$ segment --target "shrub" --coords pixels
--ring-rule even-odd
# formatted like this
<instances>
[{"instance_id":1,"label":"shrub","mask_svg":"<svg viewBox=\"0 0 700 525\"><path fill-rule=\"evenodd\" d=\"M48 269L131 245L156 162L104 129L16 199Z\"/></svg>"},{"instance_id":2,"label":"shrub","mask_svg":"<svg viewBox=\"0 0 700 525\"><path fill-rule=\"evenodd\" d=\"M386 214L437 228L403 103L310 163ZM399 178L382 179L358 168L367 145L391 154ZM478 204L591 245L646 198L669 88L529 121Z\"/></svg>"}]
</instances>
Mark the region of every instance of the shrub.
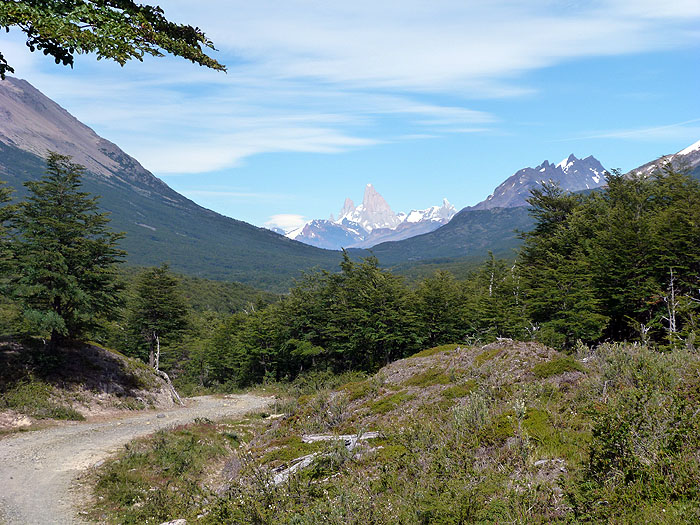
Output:
<instances>
[{"instance_id":1,"label":"shrub","mask_svg":"<svg viewBox=\"0 0 700 525\"><path fill-rule=\"evenodd\" d=\"M450 383L450 378L445 374L443 369L437 368L430 368L429 370L415 375L402 382L404 386L424 387L439 384L444 385Z\"/></svg>"},{"instance_id":2,"label":"shrub","mask_svg":"<svg viewBox=\"0 0 700 525\"><path fill-rule=\"evenodd\" d=\"M409 357L413 358L428 357L436 354L456 350L460 346L457 344L447 344L423 350Z\"/></svg>"},{"instance_id":3,"label":"shrub","mask_svg":"<svg viewBox=\"0 0 700 525\"><path fill-rule=\"evenodd\" d=\"M570 356L566 356L541 363L539 363L533 367L533 372L535 376L541 379L547 378L556 375L571 371L576 371L585 372L585 367Z\"/></svg>"},{"instance_id":4,"label":"shrub","mask_svg":"<svg viewBox=\"0 0 700 525\"><path fill-rule=\"evenodd\" d=\"M20 382L7 391L3 396L1 402L5 407L38 419L84 420L84 416L71 407L60 404L53 400L54 390L50 385L32 378L28 381Z\"/></svg>"}]
</instances>

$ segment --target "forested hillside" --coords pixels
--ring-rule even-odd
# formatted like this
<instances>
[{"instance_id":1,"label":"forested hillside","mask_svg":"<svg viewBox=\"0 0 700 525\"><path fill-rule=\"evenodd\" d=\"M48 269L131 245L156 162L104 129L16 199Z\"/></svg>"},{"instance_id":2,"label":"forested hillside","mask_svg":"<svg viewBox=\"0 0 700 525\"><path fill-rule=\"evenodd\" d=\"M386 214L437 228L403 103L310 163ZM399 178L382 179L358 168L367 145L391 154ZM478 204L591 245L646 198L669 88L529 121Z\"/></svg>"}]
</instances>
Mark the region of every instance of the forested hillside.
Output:
<instances>
[{"instance_id":1,"label":"forested hillside","mask_svg":"<svg viewBox=\"0 0 700 525\"><path fill-rule=\"evenodd\" d=\"M422 348L457 341L490 341L500 337L540 341L558 348L571 348L578 342L591 345L606 340L634 340L668 349L693 344L700 318L700 182L687 175L668 169L654 177L629 179L612 173L606 189L586 195L565 193L553 185L534 191L530 200L533 229L523 235L525 245L514 263L492 257L465 279L457 279L448 272L440 271L411 287L389 271L381 268L373 256L356 262L346 254L339 273L319 272L309 275L278 302L265 309L231 317L213 333L202 366L207 367L209 381L246 385L270 378L281 380L311 369L341 371L354 370L370 371Z\"/></svg>"},{"instance_id":2,"label":"forested hillside","mask_svg":"<svg viewBox=\"0 0 700 525\"><path fill-rule=\"evenodd\" d=\"M267 230L205 209L171 189L113 143L102 138L24 80L9 78L0 82L0 104L5 116L0 123L0 180L6 181L15 191L16 199L25 196L24 182L38 180L44 175L49 150L66 155L86 168L83 178L83 188L92 194L100 195L99 210L110 213L111 228L128 233L119 245L128 253L126 259L130 265L145 266L168 263L177 271L194 276L241 282L277 292L284 292L304 269L319 267L328 269L335 267L340 259L339 253L315 248L291 240Z\"/></svg>"}]
</instances>

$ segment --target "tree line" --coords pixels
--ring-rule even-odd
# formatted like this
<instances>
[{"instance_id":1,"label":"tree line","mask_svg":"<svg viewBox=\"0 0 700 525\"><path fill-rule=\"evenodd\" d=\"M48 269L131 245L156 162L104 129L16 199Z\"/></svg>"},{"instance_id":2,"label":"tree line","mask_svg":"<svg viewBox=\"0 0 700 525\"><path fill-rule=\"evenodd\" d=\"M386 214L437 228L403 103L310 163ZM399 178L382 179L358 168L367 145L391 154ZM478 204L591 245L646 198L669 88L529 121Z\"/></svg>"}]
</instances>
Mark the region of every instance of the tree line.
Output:
<instances>
[{"instance_id":1,"label":"tree line","mask_svg":"<svg viewBox=\"0 0 700 525\"><path fill-rule=\"evenodd\" d=\"M412 286L379 265L374 256L354 262L346 253L337 273L312 272L300 281L282 300L262 310L233 315L211 331L197 363L200 377L212 383L227 382L243 385L262 380L292 378L306 370L317 369L373 371L390 361L410 355L419 349L450 343L492 340L499 337L540 341L561 349L573 348L577 343L594 344L604 341L639 341L663 349L694 344L700 320L700 182L667 166L652 176L634 178L611 172L604 189L586 195L567 193L552 183L534 191L529 201L535 224L531 232L522 232L523 246L514 261L496 260L492 255L466 279L458 280L449 272L440 271Z\"/></svg>"},{"instance_id":2,"label":"tree line","mask_svg":"<svg viewBox=\"0 0 700 525\"><path fill-rule=\"evenodd\" d=\"M165 367L187 382L204 386L228 385L243 386L268 379L285 380L310 370L373 370L423 348L449 343L489 341L499 337L539 341L561 348L610 340L636 340L663 348L693 344L700 319L700 182L668 166L651 177L624 177L618 173L609 174L605 189L587 194L570 194L551 184L533 191L528 203L536 224L531 231L522 233L523 247L513 260L498 260L491 255L465 279L458 279L442 270L414 284L381 267L375 256L353 261L345 252L338 272L314 271L305 274L279 302L262 295L235 313L199 307L184 298L182 282L165 266L143 270L126 286L118 269L126 254L117 247L122 234L110 231L108 215L98 212L97 199L79 190L82 168L61 155L49 154L47 174L42 180L26 183L30 194L25 201L11 205L9 188L0 189L0 266L5 302L14 305L24 331L48 338L49 346L71 339L93 338L159 367L163 348Z\"/></svg>"}]
</instances>

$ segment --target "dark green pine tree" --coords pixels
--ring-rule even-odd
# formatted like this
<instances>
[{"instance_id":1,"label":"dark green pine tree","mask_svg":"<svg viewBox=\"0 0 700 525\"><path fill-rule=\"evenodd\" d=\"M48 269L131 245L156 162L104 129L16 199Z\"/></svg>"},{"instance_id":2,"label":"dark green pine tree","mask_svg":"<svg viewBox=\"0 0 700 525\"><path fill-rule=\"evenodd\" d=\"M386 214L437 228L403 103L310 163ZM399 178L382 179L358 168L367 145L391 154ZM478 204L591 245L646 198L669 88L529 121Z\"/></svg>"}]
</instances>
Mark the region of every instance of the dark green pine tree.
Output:
<instances>
[{"instance_id":1,"label":"dark green pine tree","mask_svg":"<svg viewBox=\"0 0 700 525\"><path fill-rule=\"evenodd\" d=\"M12 219L14 212L14 207L8 204L11 199L12 189L6 186L5 181L0 181L0 284L8 271L11 258L9 232L9 224Z\"/></svg>"},{"instance_id":2,"label":"dark green pine tree","mask_svg":"<svg viewBox=\"0 0 700 525\"><path fill-rule=\"evenodd\" d=\"M157 370L159 369L160 348L161 342L171 340L183 331L187 326L187 309L179 289L179 280L171 273L167 264L146 270L139 276L136 286L135 295L129 309L129 325L139 343L139 351L146 347L149 365ZM145 352L139 352L141 358L145 358Z\"/></svg>"},{"instance_id":3,"label":"dark green pine tree","mask_svg":"<svg viewBox=\"0 0 700 525\"><path fill-rule=\"evenodd\" d=\"M51 347L55 347L64 338L76 339L84 335L102 319L113 317L121 303L121 285L117 277L116 267L126 253L118 248L118 242L124 234L111 231L107 214L98 212L98 198L80 190L83 167L71 162L70 157L49 151L46 174L41 180L25 182L30 194L19 206L13 224L18 235L15 242L16 266L13 281L14 294L22 308L25 319L43 334L50 334Z\"/></svg>"}]
</instances>

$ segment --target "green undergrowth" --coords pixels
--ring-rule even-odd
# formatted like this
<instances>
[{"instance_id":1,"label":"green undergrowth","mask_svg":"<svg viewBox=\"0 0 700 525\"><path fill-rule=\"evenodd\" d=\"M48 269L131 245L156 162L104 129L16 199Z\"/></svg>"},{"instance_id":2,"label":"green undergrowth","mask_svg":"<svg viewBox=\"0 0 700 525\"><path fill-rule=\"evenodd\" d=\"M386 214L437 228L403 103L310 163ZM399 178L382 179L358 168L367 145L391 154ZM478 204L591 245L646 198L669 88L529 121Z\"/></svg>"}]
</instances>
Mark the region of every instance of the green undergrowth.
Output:
<instances>
[{"instance_id":1,"label":"green undergrowth","mask_svg":"<svg viewBox=\"0 0 700 525\"><path fill-rule=\"evenodd\" d=\"M622 523L698 523L700 515L700 358L690 350L662 354L640 346L607 344L587 352L586 363L528 344L508 342L449 356L436 351L417 369L413 359L393 364L371 377L343 378L341 385L325 386L320 382L280 401L269 411L285 417L252 416L243 421L191 426L141 441L95 472L100 518L120 523L157 523L184 517L189 523L300 524ZM352 452L339 441L303 442L304 434L360 434L378 430L379 437L361 441ZM315 454L312 464L278 485L271 483L272 476L310 454ZM516 358L523 373L509 366ZM447 369L448 361L460 373Z\"/></svg>"},{"instance_id":2,"label":"green undergrowth","mask_svg":"<svg viewBox=\"0 0 700 525\"><path fill-rule=\"evenodd\" d=\"M495 349L490 349L483 352L478 355L474 360L475 366L480 366L489 361L493 359L501 353L501 349L497 348L493 348Z\"/></svg>"},{"instance_id":3,"label":"green undergrowth","mask_svg":"<svg viewBox=\"0 0 700 525\"><path fill-rule=\"evenodd\" d=\"M567 372L574 371L585 372L585 367L570 356L565 356L535 365L533 368L533 373L539 378L546 378Z\"/></svg>"},{"instance_id":4,"label":"green undergrowth","mask_svg":"<svg viewBox=\"0 0 700 525\"><path fill-rule=\"evenodd\" d=\"M51 385L33 378L15 384L0 397L0 410L9 409L37 419L78 420L84 420L83 415L73 408L69 401L61 400L61 393Z\"/></svg>"},{"instance_id":5,"label":"green undergrowth","mask_svg":"<svg viewBox=\"0 0 700 525\"><path fill-rule=\"evenodd\" d=\"M96 521L126 524L161 523L173 515L191 517L193 511L214 495L214 488L201 482L207 475L207 469L216 464L222 469L232 469L231 465L218 464L253 437L255 425L261 425L262 418L253 417L240 421L223 421L215 423L207 420L202 420L167 431L162 430L147 438L128 443L117 458L106 463L99 471L92 474L94 486L95 502L89 516Z\"/></svg>"},{"instance_id":6,"label":"green undergrowth","mask_svg":"<svg viewBox=\"0 0 700 525\"><path fill-rule=\"evenodd\" d=\"M445 385L450 383L450 377L445 372L445 370L438 368L431 368L423 372L415 375L403 382L404 386L424 387L434 385Z\"/></svg>"},{"instance_id":7,"label":"green undergrowth","mask_svg":"<svg viewBox=\"0 0 700 525\"><path fill-rule=\"evenodd\" d=\"M457 344L448 344L431 348L418 352L411 356L413 358L429 357L439 353L442 353L456 350L460 346Z\"/></svg>"},{"instance_id":8,"label":"green undergrowth","mask_svg":"<svg viewBox=\"0 0 700 525\"><path fill-rule=\"evenodd\" d=\"M42 420L45 424L52 420L84 420L82 413L95 409L140 410L152 405L156 399L155 394L164 384L146 364L94 343L69 342L57 348L49 349L43 340L33 338L2 337L0 341L0 411L13 411L35 420Z\"/></svg>"},{"instance_id":9,"label":"green undergrowth","mask_svg":"<svg viewBox=\"0 0 700 525\"><path fill-rule=\"evenodd\" d=\"M373 402L369 403L369 410L370 414L385 414L398 408L405 403L415 398L415 395L411 394L406 391L400 391Z\"/></svg>"},{"instance_id":10,"label":"green undergrowth","mask_svg":"<svg viewBox=\"0 0 700 525\"><path fill-rule=\"evenodd\" d=\"M466 396L476 389L477 383L475 379L471 379L463 383L454 385L447 388L441 391L441 395L446 398L449 399L461 398Z\"/></svg>"}]
</instances>

